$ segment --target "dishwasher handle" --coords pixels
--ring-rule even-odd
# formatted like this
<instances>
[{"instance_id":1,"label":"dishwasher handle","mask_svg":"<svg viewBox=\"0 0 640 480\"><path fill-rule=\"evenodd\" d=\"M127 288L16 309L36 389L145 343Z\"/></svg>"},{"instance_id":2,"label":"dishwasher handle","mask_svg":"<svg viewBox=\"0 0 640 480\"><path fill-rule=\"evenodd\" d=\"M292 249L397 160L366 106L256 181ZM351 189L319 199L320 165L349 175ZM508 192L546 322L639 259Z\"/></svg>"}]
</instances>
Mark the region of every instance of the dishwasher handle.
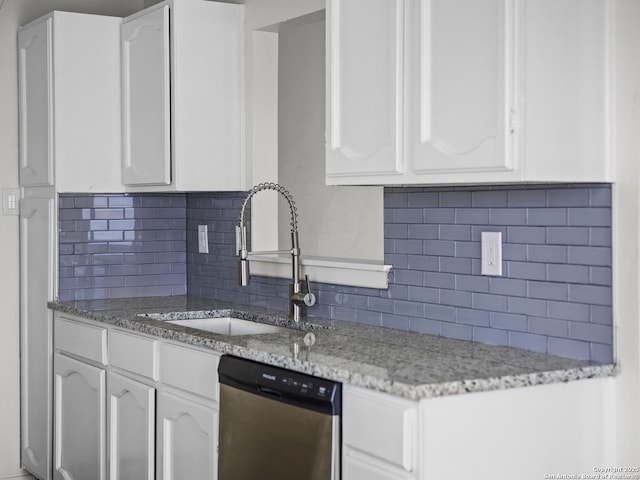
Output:
<instances>
[{"instance_id":1,"label":"dishwasher handle","mask_svg":"<svg viewBox=\"0 0 640 480\"><path fill-rule=\"evenodd\" d=\"M282 397L282 392L271 388L260 385L258 387L258 391L261 395L273 397L277 399L281 399Z\"/></svg>"}]
</instances>

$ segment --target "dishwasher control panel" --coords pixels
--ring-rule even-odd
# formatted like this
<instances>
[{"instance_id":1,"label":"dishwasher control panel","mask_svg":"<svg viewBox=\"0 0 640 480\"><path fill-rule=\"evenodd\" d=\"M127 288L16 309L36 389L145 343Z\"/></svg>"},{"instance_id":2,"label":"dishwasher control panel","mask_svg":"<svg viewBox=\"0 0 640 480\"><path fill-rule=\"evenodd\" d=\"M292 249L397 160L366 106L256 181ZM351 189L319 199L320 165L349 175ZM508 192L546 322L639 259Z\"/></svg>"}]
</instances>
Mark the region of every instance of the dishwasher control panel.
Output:
<instances>
[{"instance_id":1,"label":"dishwasher control panel","mask_svg":"<svg viewBox=\"0 0 640 480\"><path fill-rule=\"evenodd\" d=\"M301 404L313 404L318 410L340 415L342 383L257 362L228 355L224 355L221 359L218 371L220 383L228 385L262 396L294 405Z\"/></svg>"},{"instance_id":2,"label":"dishwasher control panel","mask_svg":"<svg viewBox=\"0 0 640 480\"><path fill-rule=\"evenodd\" d=\"M288 392L311 396L323 399L332 399L335 388L335 382L328 381L324 381L320 378L308 376L303 374L292 374L284 369L284 373L267 371L261 372L258 383L265 386L284 390Z\"/></svg>"}]
</instances>

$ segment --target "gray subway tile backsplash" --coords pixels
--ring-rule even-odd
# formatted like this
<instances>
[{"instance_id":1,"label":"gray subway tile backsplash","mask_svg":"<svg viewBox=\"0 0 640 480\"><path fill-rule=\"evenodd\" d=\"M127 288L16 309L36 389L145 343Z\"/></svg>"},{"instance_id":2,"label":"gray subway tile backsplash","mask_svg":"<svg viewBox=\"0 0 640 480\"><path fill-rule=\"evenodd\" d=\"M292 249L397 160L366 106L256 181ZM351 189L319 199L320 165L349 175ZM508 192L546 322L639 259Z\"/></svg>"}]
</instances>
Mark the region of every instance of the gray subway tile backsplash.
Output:
<instances>
[{"instance_id":1,"label":"gray subway tile backsplash","mask_svg":"<svg viewBox=\"0 0 640 480\"><path fill-rule=\"evenodd\" d=\"M316 284L318 303L308 314L520 348L607 363L613 359L613 332L611 250L611 186L591 183L587 185L555 185L385 188L384 225L385 262L393 266L388 290ZM60 299L85 299L121 296L191 294L286 311L289 282L285 279L255 278L249 287L237 287L234 226L245 194L240 192L155 195L65 195L60 197ZM503 232L503 277L480 276L480 236L483 231ZM209 254L197 254L197 225L205 222L210 226Z\"/></svg>"},{"instance_id":2,"label":"gray subway tile backsplash","mask_svg":"<svg viewBox=\"0 0 640 480\"><path fill-rule=\"evenodd\" d=\"M547 193L547 206L552 207L589 207L589 202L590 192L589 188L570 188L572 189L550 190Z\"/></svg>"},{"instance_id":3,"label":"gray subway tile backsplash","mask_svg":"<svg viewBox=\"0 0 640 480\"><path fill-rule=\"evenodd\" d=\"M508 345L513 347L545 353L550 353L548 344L550 339L553 338L545 335L516 331L508 331ZM564 356L574 357L574 351L567 350L566 354ZM580 356L579 358L584 358L586 357ZM557 354L562 355L562 352Z\"/></svg>"},{"instance_id":4,"label":"gray subway tile backsplash","mask_svg":"<svg viewBox=\"0 0 640 480\"><path fill-rule=\"evenodd\" d=\"M547 191L542 189L532 190L524 189L522 190L512 190L507 192L508 204L509 207L542 207L546 206L547 198Z\"/></svg>"},{"instance_id":5,"label":"gray subway tile backsplash","mask_svg":"<svg viewBox=\"0 0 640 480\"><path fill-rule=\"evenodd\" d=\"M446 322L442 322L439 326L439 334L443 336L453 338L472 341L473 339L473 326L456 323Z\"/></svg>"},{"instance_id":6,"label":"gray subway tile backsplash","mask_svg":"<svg viewBox=\"0 0 640 480\"><path fill-rule=\"evenodd\" d=\"M545 263L538 263L522 261L508 261L507 264L508 277L512 278L528 280L547 280L546 267Z\"/></svg>"},{"instance_id":7,"label":"gray subway tile backsplash","mask_svg":"<svg viewBox=\"0 0 640 480\"><path fill-rule=\"evenodd\" d=\"M611 249L608 247L574 246L568 246L568 263L574 264L600 266L611 266Z\"/></svg>"},{"instance_id":8,"label":"gray subway tile backsplash","mask_svg":"<svg viewBox=\"0 0 640 480\"><path fill-rule=\"evenodd\" d=\"M438 304L459 307L471 307L472 305L473 297L471 292L456 290L452 290L444 289L440 290L439 295L437 290L431 289L433 293L433 300L429 303L440 303Z\"/></svg>"},{"instance_id":9,"label":"gray subway tile backsplash","mask_svg":"<svg viewBox=\"0 0 640 480\"><path fill-rule=\"evenodd\" d=\"M519 279L500 277L492 277L488 279L490 285L489 289L490 293L508 296L519 297L527 297L527 281Z\"/></svg>"},{"instance_id":10,"label":"gray subway tile backsplash","mask_svg":"<svg viewBox=\"0 0 640 480\"><path fill-rule=\"evenodd\" d=\"M443 191L439 193L439 204L437 207L447 208L446 207L472 207L472 197L473 193L466 191Z\"/></svg>"},{"instance_id":11,"label":"gray subway tile backsplash","mask_svg":"<svg viewBox=\"0 0 640 480\"><path fill-rule=\"evenodd\" d=\"M479 207L502 208L508 206L508 191L498 190L482 190L471 192L472 204L473 207Z\"/></svg>"},{"instance_id":12,"label":"gray subway tile backsplash","mask_svg":"<svg viewBox=\"0 0 640 480\"><path fill-rule=\"evenodd\" d=\"M569 284L569 300L573 302L586 304L599 305L610 305L611 303L612 291L610 287L587 285L577 285Z\"/></svg>"},{"instance_id":13,"label":"gray subway tile backsplash","mask_svg":"<svg viewBox=\"0 0 640 480\"><path fill-rule=\"evenodd\" d=\"M142 296L186 294L186 199L185 195L78 195L64 194L59 199L60 256L59 260L62 267L75 266L75 269L60 269L59 296L60 300L75 300Z\"/></svg>"},{"instance_id":14,"label":"gray subway tile backsplash","mask_svg":"<svg viewBox=\"0 0 640 480\"><path fill-rule=\"evenodd\" d=\"M496 208L490 210L489 221L490 225L502 226L527 225L527 213L526 209L518 208Z\"/></svg>"},{"instance_id":15,"label":"gray subway tile backsplash","mask_svg":"<svg viewBox=\"0 0 640 480\"><path fill-rule=\"evenodd\" d=\"M493 328L481 327L473 327L473 341L484 343L492 345L504 345L508 344L508 332L504 330L498 330Z\"/></svg>"},{"instance_id":16,"label":"gray subway tile backsplash","mask_svg":"<svg viewBox=\"0 0 640 480\"><path fill-rule=\"evenodd\" d=\"M556 337L549 337L548 344L548 352L552 354L567 356L578 358L589 358L591 353L589 343L580 341Z\"/></svg>"},{"instance_id":17,"label":"gray subway tile backsplash","mask_svg":"<svg viewBox=\"0 0 640 480\"><path fill-rule=\"evenodd\" d=\"M546 228L546 244L572 245L589 245L589 229L584 227L566 227L550 227Z\"/></svg>"},{"instance_id":18,"label":"gray subway tile backsplash","mask_svg":"<svg viewBox=\"0 0 640 480\"><path fill-rule=\"evenodd\" d=\"M549 243L547 233L544 227L513 226L515 227L508 227L506 233L507 241L512 244L519 244L536 245Z\"/></svg>"},{"instance_id":19,"label":"gray subway tile backsplash","mask_svg":"<svg viewBox=\"0 0 640 480\"><path fill-rule=\"evenodd\" d=\"M608 325L612 325L613 321L613 310L611 306L604 306L591 305L589 308L589 322L594 323L598 323Z\"/></svg>"},{"instance_id":20,"label":"gray subway tile backsplash","mask_svg":"<svg viewBox=\"0 0 640 480\"><path fill-rule=\"evenodd\" d=\"M507 332L526 332L528 328L527 318L526 315L508 313L494 312L490 312L490 326L494 329Z\"/></svg>"}]
</instances>

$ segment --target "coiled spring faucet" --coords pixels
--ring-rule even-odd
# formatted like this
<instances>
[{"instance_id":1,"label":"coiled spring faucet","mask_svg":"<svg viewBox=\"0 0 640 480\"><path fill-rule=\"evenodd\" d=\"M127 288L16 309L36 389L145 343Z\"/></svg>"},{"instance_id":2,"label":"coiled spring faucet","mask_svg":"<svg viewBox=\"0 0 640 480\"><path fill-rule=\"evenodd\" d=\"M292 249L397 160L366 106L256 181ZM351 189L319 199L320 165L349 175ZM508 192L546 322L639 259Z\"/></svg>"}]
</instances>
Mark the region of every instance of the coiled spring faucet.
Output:
<instances>
[{"instance_id":1,"label":"coiled spring faucet","mask_svg":"<svg viewBox=\"0 0 640 480\"><path fill-rule=\"evenodd\" d=\"M317 297L310 291L309 279L307 274L304 284L300 281L300 254L297 225L297 210L291 194L281 185L270 182L268 183L261 183L252 187L242 205L238 225L236 229L236 243L238 248L239 262L239 285L246 286L250 283L249 260L248 255L290 253L292 258L292 280L289 291L289 315L295 322L299 322L304 313L304 308L314 306ZM279 193L287 200L291 215L291 239L292 243L291 250L249 252L247 246L247 231L244 218L246 208L251 198L257 193L266 190L273 190Z\"/></svg>"}]
</instances>

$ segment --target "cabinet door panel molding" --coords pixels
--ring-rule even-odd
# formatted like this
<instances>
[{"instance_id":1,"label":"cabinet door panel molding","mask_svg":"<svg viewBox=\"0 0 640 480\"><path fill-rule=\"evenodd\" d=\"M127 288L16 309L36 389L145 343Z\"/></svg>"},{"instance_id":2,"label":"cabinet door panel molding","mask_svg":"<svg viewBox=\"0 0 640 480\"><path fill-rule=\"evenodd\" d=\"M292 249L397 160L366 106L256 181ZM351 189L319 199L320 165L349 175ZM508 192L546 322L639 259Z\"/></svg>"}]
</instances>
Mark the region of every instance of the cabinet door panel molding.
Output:
<instances>
[{"instance_id":1,"label":"cabinet door panel molding","mask_svg":"<svg viewBox=\"0 0 640 480\"><path fill-rule=\"evenodd\" d=\"M122 26L123 77L123 184L128 185L169 185L171 181L170 122L170 69L169 46L169 6L165 5L160 8L152 10L143 16L137 16L129 20L125 20Z\"/></svg>"},{"instance_id":2,"label":"cabinet door panel molding","mask_svg":"<svg viewBox=\"0 0 640 480\"><path fill-rule=\"evenodd\" d=\"M404 0L353 0L346 2L329 2L327 16L331 28L326 32L329 39L327 68L328 72L327 83L327 175L334 176L369 174L392 174L401 173L403 146L402 132L403 124L403 38ZM368 14L365 19L362 14L365 9ZM357 29L351 28L355 22Z\"/></svg>"},{"instance_id":3,"label":"cabinet door panel molding","mask_svg":"<svg viewBox=\"0 0 640 480\"><path fill-rule=\"evenodd\" d=\"M109 479L114 480L153 480L155 476L155 388L140 383L134 380L109 372L107 379L108 383L109 413Z\"/></svg>"}]
</instances>

